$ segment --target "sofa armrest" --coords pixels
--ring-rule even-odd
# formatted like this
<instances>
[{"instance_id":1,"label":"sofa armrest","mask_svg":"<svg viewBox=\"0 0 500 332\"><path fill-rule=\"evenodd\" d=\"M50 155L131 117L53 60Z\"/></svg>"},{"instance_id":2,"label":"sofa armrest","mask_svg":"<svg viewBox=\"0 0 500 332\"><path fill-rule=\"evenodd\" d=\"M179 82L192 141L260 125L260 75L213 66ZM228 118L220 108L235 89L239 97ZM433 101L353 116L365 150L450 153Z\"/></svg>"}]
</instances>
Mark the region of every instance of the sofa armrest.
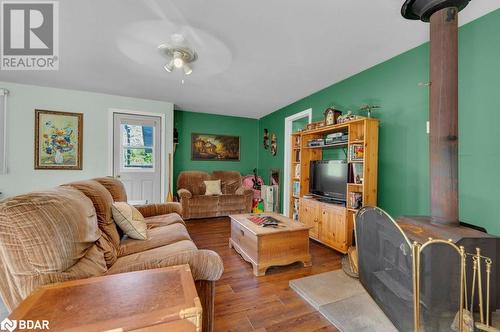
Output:
<instances>
[{"instance_id":1,"label":"sofa armrest","mask_svg":"<svg viewBox=\"0 0 500 332\"><path fill-rule=\"evenodd\" d=\"M245 211L246 213L250 213L252 210L253 204L254 192L252 189L244 187L241 187L237 189L235 193L237 195L243 195L245 198Z\"/></svg>"},{"instance_id":2,"label":"sofa armrest","mask_svg":"<svg viewBox=\"0 0 500 332\"><path fill-rule=\"evenodd\" d=\"M236 195L245 195L245 196L249 195L253 196L253 190L249 188L245 187L239 187L235 192Z\"/></svg>"},{"instance_id":3,"label":"sofa armrest","mask_svg":"<svg viewBox=\"0 0 500 332\"><path fill-rule=\"evenodd\" d=\"M135 206L139 211L145 218L150 217L161 215L164 215L172 213L176 213L182 216L182 207L180 203L174 202L170 202L166 203L156 204L151 204L139 205Z\"/></svg>"},{"instance_id":4,"label":"sofa armrest","mask_svg":"<svg viewBox=\"0 0 500 332\"><path fill-rule=\"evenodd\" d=\"M178 196L179 194L180 199L188 199L192 197L192 193L186 189L178 189L177 192Z\"/></svg>"}]
</instances>

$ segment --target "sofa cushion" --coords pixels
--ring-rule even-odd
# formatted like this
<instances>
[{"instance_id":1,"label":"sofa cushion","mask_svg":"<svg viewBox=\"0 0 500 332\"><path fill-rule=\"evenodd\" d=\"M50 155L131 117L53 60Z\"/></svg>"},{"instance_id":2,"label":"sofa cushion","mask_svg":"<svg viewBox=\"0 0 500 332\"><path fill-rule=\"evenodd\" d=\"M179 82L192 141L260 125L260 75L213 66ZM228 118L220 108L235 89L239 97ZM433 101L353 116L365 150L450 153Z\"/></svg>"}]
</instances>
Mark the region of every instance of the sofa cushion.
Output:
<instances>
[{"instance_id":1,"label":"sofa cushion","mask_svg":"<svg viewBox=\"0 0 500 332\"><path fill-rule=\"evenodd\" d=\"M104 239L105 241L109 241L108 251L104 252L108 266L112 265L116 259L120 241L120 236L118 232L117 227L112 217L112 210L113 198L106 188L96 181L88 180L87 181L73 182L74 183L65 184L64 187L71 187L80 191L88 197L93 203L96 212L97 220L100 229L105 234Z\"/></svg>"},{"instance_id":2,"label":"sofa cushion","mask_svg":"<svg viewBox=\"0 0 500 332\"><path fill-rule=\"evenodd\" d=\"M194 214L198 213L200 211L216 211L218 210L219 198L220 196L213 196L197 195L199 196L194 196L190 199L189 200L189 208L191 213Z\"/></svg>"},{"instance_id":3,"label":"sofa cushion","mask_svg":"<svg viewBox=\"0 0 500 332\"><path fill-rule=\"evenodd\" d=\"M177 189L186 189L193 195L204 195L206 190L205 185L203 181L210 180L210 176L208 173L199 171L184 171L179 174L177 182Z\"/></svg>"},{"instance_id":4,"label":"sofa cushion","mask_svg":"<svg viewBox=\"0 0 500 332\"><path fill-rule=\"evenodd\" d=\"M4 200L0 205L0 259L3 271L0 286L2 293L9 307L26 297L38 286L55 281L81 278L104 273L106 268L102 252L98 251L95 242L101 238L101 232L98 227L95 210L91 201L78 190L65 187L60 187L54 189L21 195ZM87 272L80 268L83 264L88 267Z\"/></svg>"},{"instance_id":5,"label":"sofa cushion","mask_svg":"<svg viewBox=\"0 0 500 332\"><path fill-rule=\"evenodd\" d=\"M221 181L220 179L218 180L214 180L204 181L205 186L206 188L205 195L220 195L222 194L221 187Z\"/></svg>"},{"instance_id":6,"label":"sofa cushion","mask_svg":"<svg viewBox=\"0 0 500 332\"><path fill-rule=\"evenodd\" d=\"M128 238L122 240L119 251L119 256L124 256L170 244L184 240L191 240L186 228L183 224L179 223L174 224L161 227L155 227L147 230L147 240L136 240Z\"/></svg>"},{"instance_id":7,"label":"sofa cushion","mask_svg":"<svg viewBox=\"0 0 500 332\"><path fill-rule=\"evenodd\" d=\"M161 215L145 218L145 221L149 229L157 227L167 226L173 224L179 223L185 225L185 224L182 218L179 214L175 213L171 213L169 214Z\"/></svg>"},{"instance_id":8,"label":"sofa cushion","mask_svg":"<svg viewBox=\"0 0 500 332\"><path fill-rule=\"evenodd\" d=\"M221 183L222 194L235 194L236 191L242 184L241 174L236 171L214 171L212 174L212 179L220 179L222 184Z\"/></svg>"},{"instance_id":9,"label":"sofa cushion","mask_svg":"<svg viewBox=\"0 0 500 332\"><path fill-rule=\"evenodd\" d=\"M119 180L115 178L111 177L100 177L102 178L98 178L92 179L95 181L99 183L106 188L111 195L113 199L114 202L127 202L127 196L125 188L122 182Z\"/></svg>"},{"instance_id":10,"label":"sofa cushion","mask_svg":"<svg viewBox=\"0 0 500 332\"><path fill-rule=\"evenodd\" d=\"M234 209L245 209L246 203L245 198L246 200L245 196L241 195L222 195L220 196L219 197L219 206L223 207L223 209L227 209L229 207L234 207Z\"/></svg>"},{"instance_id":11,"label":"sofa cushion","mask_svg":"<svg viewBox=\"0 0 500 332\"><path fill-rule=\"evenodd\" d=\"M144 218L140 212L133 206L125 202L115 202L112 206L113 219L122 231L130 238L138 240L147 240L147 225Z\"/></svg>"}]
</instances>

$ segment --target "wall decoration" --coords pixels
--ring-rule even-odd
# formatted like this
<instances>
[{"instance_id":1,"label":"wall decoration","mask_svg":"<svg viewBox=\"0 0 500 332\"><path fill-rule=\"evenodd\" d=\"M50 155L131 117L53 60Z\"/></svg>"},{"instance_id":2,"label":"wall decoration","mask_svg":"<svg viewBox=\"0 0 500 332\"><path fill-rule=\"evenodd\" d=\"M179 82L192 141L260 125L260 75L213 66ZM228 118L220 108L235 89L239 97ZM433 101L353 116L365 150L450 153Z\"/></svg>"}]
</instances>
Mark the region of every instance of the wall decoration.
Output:
<instances>
[{"instance_id":1,"label":"wall decoration","mask_svg":"<svg viewBox=\"0 0 500 332\"><path fill-rule=\"evenodd\" d=\"M192 160L194 161L198 160L221 161L240 161L240 136L233 136L209 134L197 134L193 133L191 139Z\"/></svg>"},{"instance_id":2,"label":"wall decoration","mask_svg":"<svg viewBox=\"0 0 500 332\"><path fill-rule=\"evenodd\" d=\"M271 169L270 172L270 178L269 183L271 186L276 185L280 186L280 176L281 170L279 169Z\"/></svg>"},{"instance_id":3,"label":"wall decoration","mask_svg":"<svg viewBox=\"0 0 500 332\"><path fill-rule=\"evenodd\" d=\"M274 156L276 156L277 152L277 138L276 134L273 133L271 136L271 154Z\"/></svg>"},{"instance_id":4,"label":"wall decoration","mask_svg":"<svg viewBox=\"0 0 500 332\"><path fill-rule=\"evenodd\" d=\"M374 110L382 108L379 106L374 105L370 105L366 104L366 105L361 106L359 110L362 111L366 111L367 113L367 117L370 118L371 118L371 112Z\"/></svg>"},{"instance_id":5,"label":"wall decoration","mask_svg":"<svg viewBox=\"0 0 500 332\"><path fill-rule=\"evenodd\" d=\"M269 147L269 133L267 127L265 130L264 128L264 132L263 141L264 149L266 149L266 151Z\"/></svg>"},{"instance_id":6,"label":"wall decoration","mask_svg":"<svg viewBox=\"0 0 500 332\"><path fill-rule=\"evenodd\" d=\"M35 169L72 170L82 170L83 131L83 114L79 113L59 112L43 110L35 110Z\"/></svg>"},{"instance_id":7,"label":"wall decoration","mask_svg":"<svg viewBox=\"0 0 500 332\"><path fill-rule=\"evenodd\" d=\"M327 108L324 113L325 121L325 125L332 125L337 124L337 121L340 115L341 117L342 113L341 111L336 109L333 107L330 108Z\"/></svg>"}]
</instances>

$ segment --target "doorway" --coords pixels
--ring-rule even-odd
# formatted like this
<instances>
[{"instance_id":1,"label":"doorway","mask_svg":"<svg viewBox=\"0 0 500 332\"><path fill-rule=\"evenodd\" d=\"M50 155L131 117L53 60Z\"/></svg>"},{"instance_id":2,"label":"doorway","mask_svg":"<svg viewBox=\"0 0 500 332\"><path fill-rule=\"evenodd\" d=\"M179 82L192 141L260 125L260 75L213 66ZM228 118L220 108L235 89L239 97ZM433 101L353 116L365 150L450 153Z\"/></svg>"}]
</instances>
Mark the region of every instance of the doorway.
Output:
<instances>
[{"instance_id":1,"label":"doorway","mask_svg":"<svg viewBox=\"0 0 500 332\"><path fill-rule=\"evenodd\" d=\"M136 114L113 112L112 157L112 166L113 176L121 180L125 187L129 201L145 203L158 203L162 201L163 193L163 157L162 136L163 138L162 118L159 116Z\"/></svg>"},{"instance_id":2,"label":"doorway","mask_svg":"<svg viewBox=\"0 0 500 332\"><path fill-rule=\"evenodd\" d=\"M300 128L304 128L305 125L311 123L312 119L312 108L311 108L304 111L297 113L285 118L285 129L284 160L284 171L283 194L283 212L285 216L289 216L290 198L291 168L291 142L290 135L295 132Z\"/></svg>"}]
</instances>

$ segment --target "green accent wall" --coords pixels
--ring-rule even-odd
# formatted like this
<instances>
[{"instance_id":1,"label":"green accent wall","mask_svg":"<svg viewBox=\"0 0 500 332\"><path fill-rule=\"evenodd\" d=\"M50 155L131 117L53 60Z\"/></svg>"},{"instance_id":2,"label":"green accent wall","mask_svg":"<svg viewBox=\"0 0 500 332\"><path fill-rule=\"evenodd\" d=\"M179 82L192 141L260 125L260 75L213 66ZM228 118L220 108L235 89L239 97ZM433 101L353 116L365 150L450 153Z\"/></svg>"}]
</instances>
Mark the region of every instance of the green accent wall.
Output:
<instances>
[{"instance_id":1,"label":"green accent wall","mask_svg":"<svg viewBox=\"0 0 500 332\"><path fill-rule=\"evenodd\" d=\"M308 123L308 117L304 117L304 118L299 119L292 122L292 132L295 133L305 128L305 127Z\"/></svg>"},{"instance_id":2,"label":"green accent wall","mask_svg":"<svg viewBox=\"0 0 500 332\"><path fill-rule=\"evenodd\" d=\"M379 206L395 217L402 215L429 215L428 136L426 132L426 122L428 118L428 89L417 84L428 81L429 65L429 51L427 43L295 102L260 119L259 133L265 128L278 136L278 154L274 157L259 144L259 173L267 180L270 168L283 168L284 158L284 118L312 107L314 121L320 120L325 109L333 104L344 111L350 110L355 111L365 103L380 105L382 109L374 111L373 115L381 120L379 143ZM497 171L500 166L500 96L500 9L459 28L459 170L460 216L462 221L484 227L491 233L500 235L500 209L499 198L500 178Z\"/></svg>"},{"instance_id":3,"label":"green accent wall","mask_svg":"<svg viewBox=\"0 0 500 332\"><path fill-rule=\"evenodd\" d=\"M174 191L179 173L185 170L197 170L209 172L216 170L233 170L238 171L243 175L252 174L253 169L258 167L258 147L262 139L258 132L259 124L259 120L255 119L211 114L174 110L174 127L179 131L179 142L174 155ZM240 161L191 161L191 133L216 134L240 136Z\"/></svg>"}]
</instances>

